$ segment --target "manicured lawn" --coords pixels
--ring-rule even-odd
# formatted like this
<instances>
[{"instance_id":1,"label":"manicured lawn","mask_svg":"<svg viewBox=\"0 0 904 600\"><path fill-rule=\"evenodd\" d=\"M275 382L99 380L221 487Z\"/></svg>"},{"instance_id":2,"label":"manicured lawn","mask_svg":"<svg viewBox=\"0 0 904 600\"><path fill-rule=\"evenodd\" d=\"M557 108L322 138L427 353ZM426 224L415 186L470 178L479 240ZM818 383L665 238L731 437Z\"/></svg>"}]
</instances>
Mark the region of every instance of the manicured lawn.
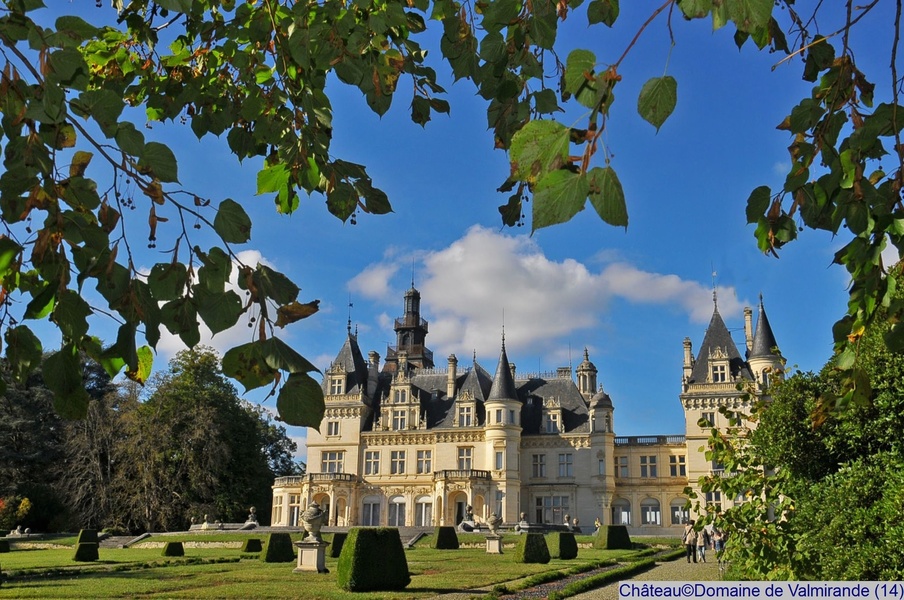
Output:
<instances>
[{"instance_id":1,"label":"manicured lawn","mask_svg":"<svg viewBox=\"0 0 904 600\"><path fill-rule=\"evenodd\" d=\"M200 598L253 598L329 600L354 598L363 600L427 598L441 593L487 587L546 572L564 570L609 559L625 559L637 553L581 548L577 559L566 561L553 559L548 565L514 563L512 551L499 555L488 555L483 547L454 550L432 550L429 536L405 553L413 580L403 593L347 593L337 588L335 573L337 559L327 557L326 564L331 573L293 573L294 563L273 564L243 557L238 548L186 548L185 558L164 558L159 548L100 549L100 561L89 563L78 563L72 560L74 549L20 550L0 555L0 568L13 578L0 584L0 598ZM200 537L186 536L181 541L198 541ZM460 536L462 543L470 542L470 536ZM514 542L516 536L507 537L505 542ZM41 577L24 577L42 572ZM201 541L214 541L209 536Z\"/></svg>"}]
</instances>

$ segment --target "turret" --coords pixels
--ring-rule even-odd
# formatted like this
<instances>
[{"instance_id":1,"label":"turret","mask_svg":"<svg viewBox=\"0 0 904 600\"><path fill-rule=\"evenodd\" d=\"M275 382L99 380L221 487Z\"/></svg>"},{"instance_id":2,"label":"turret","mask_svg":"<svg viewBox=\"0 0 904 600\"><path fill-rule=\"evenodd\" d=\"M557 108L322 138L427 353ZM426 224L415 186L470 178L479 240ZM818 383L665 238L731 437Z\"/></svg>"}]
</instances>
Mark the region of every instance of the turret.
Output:
<instances>
[{"instance_id":1,"label":"turret","mask_svg":"<svg viewBox=\"0 0 904 600\"><path fill-rule=\"evenodd\" d=\"M777 343L766 315L761 295L756 328L748 355L748 364L755 379L762 387L767 387L773 378L782 375L784 360L778 348Z\"/></svg>"},{"instance_id":2,"label":"turret","mask_svg":"<svg viewBox=\"0 0 904 600\"><path fill-rule=\"evenodd\" d=\"M589 359L589 353L586 347L584 350L584 358L582 362L577 368L577 384L580 392L586 401L590 400L596 392L597 384L597 377L598 371L594 364Z\"/></svg>"}]
</instances>

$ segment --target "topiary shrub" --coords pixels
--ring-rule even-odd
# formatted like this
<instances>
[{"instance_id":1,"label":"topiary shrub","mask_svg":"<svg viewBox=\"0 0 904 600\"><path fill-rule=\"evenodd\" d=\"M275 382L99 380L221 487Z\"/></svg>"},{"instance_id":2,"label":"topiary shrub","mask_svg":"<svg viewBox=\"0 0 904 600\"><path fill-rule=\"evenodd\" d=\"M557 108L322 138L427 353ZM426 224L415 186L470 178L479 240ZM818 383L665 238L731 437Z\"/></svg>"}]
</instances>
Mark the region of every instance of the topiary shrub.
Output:
<instances>
[{"instance_id":1,"label":"topiary shrub","mask_svg":"<svg viewBox=\"0 0 904 600\"><path fill-rule=\"evenodd\" d=\"M94 542L80 542L76 544L73 560L81 562L86 562L97 561L99 558L98 547L98 543Z\"/></svg>"},{"instance_id":2,"label":"topiary shrub","mask_svg":"<svg viewBox=\"0 0 904 600\"><path fill-rule=\"evenodd\" d=\"M8 541L6 540L0 540L0 553L6 553L10 552L10 546Z\"/></svg>"},{"instance_id":3,"label":"topiary shrub","mask_svg":"<svg viewBox=\"0 0 904 600\"><path fill-rule=\"evenodd\" d=\"M450 526L439 526L434 529L433 541L431 545L432 549L459 549L460 545L455 528Z\"/></svg>"},{"instance_id":4,"label":"topiary shrub","mask_svg":"<svg viewBox=\"0 0 904 600\"><path fill-rule=\"evenodd\" d=\"M171 557L180 557L185 555L183 543L178 541L172 542L166 542L163 548L162 552L162 556Z\"/></svg>"},{"instance_id":5,"label":"topiary shrub","mask_svg":"<svg viewBox=\"0 0 904 600\"><path fill-rule=\"evenodd\" d=\"M263 546L261 540L257 538L247 538L243 543L241 550L242 553L258 553L262 552Z\"/></svg>"},{"instance_id":6,"label":"topiary shrub","mask_svg":"<svg viewBox=\"0 0 904 600\"><path fill-rule=\"evenodd\" d=\"M540 533L528 533L519 537L514 553L514 561L522 563L532 563L547 564L550 560L550 553L544 535Z\"/></svg>"},{"instance_id":7,"label":"topiary shrub","mask_svg":"<svg viewBox=\"0 0 904 600\"><path fill-rule=\"evenodd\" d=\"M631 550L633 546L625 525L607 525L601 527L594 541L594 548L601 549L622 549Z\"/></svg>"},{"instance_id":8,"label":"topiary shrub","mask_svg":"<svg viewBox=\"0 0 904 600\"><path fill-rule=\"evenodd\" d=\"M269 563L275 563L294 562L296 559L296 552L289 533L270 533L260 555L260 560Z\"/></svg>"},{"instance_id":9,"label":"topiary shrub","mask_svg":"<svg viewBox=\"0 0 904 600\"><path fill-rule=\"evenodd\" d=\"M552 532L549 536L547 540L549 552L551 557L566 560L575 559L578 554L578 546L574 534L570 532Z\"/></svg>"},{"instance_id":10,"label":"topiary shrub","mask_svg":"<svg viewBox=\"0 0 904 600\"><path fill-rule=\"evenodd\" d=\"M350 528L339 557L337 567L337 584L344 590L353 592L376 591L394 591L403 590L411 581L404 549L397 528Z\"/></svg>"},{"instance_id":11,"label":"topiary shrub","mask_svg":"<svg viewBox=\"0 0 904 600\"><path fill-rule=\"evenodd\" d=\"M334 558L338 558L340 555L348 534L345 532L338 532L333 534L330 546L327 550L327 556Z\"/></svg>"},{"instance_id":12,"label":"topiary shrub","mask_svg":"<svg viewBox=\"0 0 904 600\"><path fill-rule=\"evenodd\" d=\"M76 543L95 543L95 544L99 542L98 538L97 531L93 529L82 529L79 533Z\"/></svg>"}]
</instances>

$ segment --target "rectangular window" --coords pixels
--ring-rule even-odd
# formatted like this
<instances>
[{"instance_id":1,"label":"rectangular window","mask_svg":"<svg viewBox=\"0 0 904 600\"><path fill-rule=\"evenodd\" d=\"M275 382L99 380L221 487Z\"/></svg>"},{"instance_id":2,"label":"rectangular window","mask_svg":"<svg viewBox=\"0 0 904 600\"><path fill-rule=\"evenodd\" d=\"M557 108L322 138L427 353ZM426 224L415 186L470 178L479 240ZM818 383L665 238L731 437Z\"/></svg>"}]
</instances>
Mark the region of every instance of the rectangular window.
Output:
<instances>
[{"instance_id":1,"label":"rectangular window","mask_svg":"<svg viewBox=\"0 0 904 600\"><path fill-rule=\"evenodd\" d=\"M679 525L686 524L689 519L689 510L682 505L674 504L671 507L671 525Z\"/></svg>"},{"instance_id":2,"label":"rectangular window","mask_svg":"<svg viewBox=\"0 0 904 600\"><path fill-rule=\"evenodd\" d=\"M504 453L501 451L495 451L495 470L502 470L504 467Z\"/></svg>"},{"instance_id":3,"label":"rectangular window","mask_svg":"<svg viewBox=\"0 0 904 600\"><path fill-rule=\"evenodd\" d=\"M685 455L673 455L669 457L670 465L670 477L686 477L686 465L685 463L686 459Z\"/></svg>"},{"instance_id":4,"label":"rectangular window","mask_svg":"<svg viewBox=\"0 0 904 600\"><path fill-rule=\"evenodd\" d=\"M416 514L415 512L415 526L420 527L425 527L433 525L432 516L432 503L426 502L420 502L415 505Z\"/></svg>"},{"instance_id":5,"label":"rectangular window","mask_svg":"<svg viewBox=\"0 0 904 600\"><path fill-rule=\"evenodd\" d=\"M628 456L621 456L619 457L615 457L615 476L621 478L625 478L629 477Z\"/></svg>"},{"instance_id":6,"label":"rectangular window","mask_svg":"<svg viewBox=\"0 0 904 600\"><path fill-rule=\"evenodd\" d=\"M598 458L598 475L604 476L605 474L605 462L606 462L604 458L600 458L599 460Z\"/></svg>"},{"instance_id":7,"label":"rectangular window","mask_svg":"<svg viewBox=\"0 0 904 600\"><path fill-rule=\"evenodd\" d=\"M640 456L640 476L644 478L653 478L657 477L656 456Z\"/></svg>"},{"instance_id":8,"label":"rectangular window","mask_svg":"<svg viewBox=\"0 0 904 600\"><path fill-rule=\"evenodd\" d=\"M503 410L501 409L496 409L495 414L495 421L498 425L503 423Z\"/></svg>"},{"instance_id":9,"label":"rectangular window","mask_svg":"<svg viewBox=\"0 0 904 600\"><path fill-rule=\"evenodd\" d=\"M509 421L508 419L509 424L514 424L516 423L515 416L515 411L513 410L509 410Z\"/></svg>"},{"instance_id":10,"label":"rectangular window","mask_svg":"<svg viewBox=\"0 0 904 600\"><path fill-rule=\"evenodd\" d=\"M532 457L532 477L537 478L546 478L545 460L546 456L541 454L533 454Z\"/></svg>"},{"instance_id":11,"label":"rectangular window","mask_svg":"<svg viewBox=\"0 0 904 600\"><path fill-rule=\"evenodd\" d=\"M366 451L365 456L364 467L365 475L379 475L380 451Z\"/></svg>"},{"instance_id":12,"label":"rectangular window","mask_svg":"<svg viewBox=\"0 0 904 600\"><path fill-rule=\"evenodd\" d=\"M273 500L273 504L272 517L271 522L274 524L281 524L282 519L283 501L283 496L274 496Z\"/></svg>"},{"instance_id":13,"label":"rectangular window","mask_svg":"<svg viewBox=\"0 0 904 600\"><path fill-rule=\"evenodd\" d=\"M363 525L368 526L380 526L380 521L379 516L380 510L380 506L378 502L365 502L363 505Z\"/></svg>"},{"instance_id":14,"label":"rectangular window","mask_svg":"<svg viewBox=\"0 0 904 600\"><path fill-rule=\"evenodd\" d=\"M473 449L470 447L458 447L458 470L472 470L472 459Z\"/></svg>"},{"instance_id":15,"label":"rectangular window","mask_svg":"<svg viewBox=\"0 0 904 600\"><path fill-rule=\"evenodd\" d=\"M727 372L726 365L722 364L716 364L712 366L712 382L716 383L719 382L723 382L727 381Z\"/></svg>"},{"instance_id":16,"label":"rectangular window","mask_svg":"<svg viewBox=\"0 0 904 600\"><path fill-rule=\"evenodd\" d=\"M495 493L495 503L496 507L495 511L498 516L502 517L504 514L503 505L503 501L504 495L502 491L498 490Z\"/></svg>"},{"instance_id":17,"label":"rectangular window","mask_svg":"<svg viewBox=\"0 0 904 600\"><path fill-rule=\"evenodd\" d=\"M343 385L343 377L332 377L330 380L330 395L339 395L344 392Z\"/></svg>"},{"instance_id":18,"label":"rectangular window","mask_svg":"<svg viewBox=\"0 0 904 600\"><path fill-rule=\"evenodd\" d=\"M707 492L705 495L707 505L711 505L714 509L717 512L721 511L721 492L717 491L712 492Z\"/></svg>"},{"instance_id":19,"label":"rectangular window","mask_svg":"<svg viewBox=\"0 0 904 600\"><path fill-rule=\"evenodd\" d=\"M459 407L458 414L458 425L461 427L468 427L472 426L472 407L468 406Z\"/></svg>"},{"instance_id":20,"label":"rectangular window","mask_svg":"<svg viewBox=\"0 0 904 600\"><path fill-rule=\"evenodd\" d=\"M327 426L327 436L337 436L340 434L339 421L328 421Z\"/></svg>"},{"instance_id":21,"label":"rectangular window","mask_svg":"<svg viewBox=\"0 0 904 600\"><path fill-rule=\"evenodd\" d=\"M565 515L569 513L569 501L568 496L544 496L536 498L536 514L537 522L541 523L556 524L563 524Z\"/></svg>"},{"instance_id":22,"label":"rectangular window","mask_svg":"<svg viewBox=\"0 0 904 600\"><path fill-rule=\"evenodd\" d=\"M289 498L288 515L289 519L288 526L298 526L301 512L301 495L294 494L290 494Z\"/></svg>"},{"instance_id":23,"label":"rectangular window","mask_svg":"<svg viewBox=\"0 0 904 600\"><path fill-rule=\"evenodd\" d=\"M711 412L703 412L701 420L707 423L701 427L707 428L715 426L715 413Z\"/></svg>"},{"instance_id":24,"label":"rectangular window","mask_svg":"<svg viewBox=\"0 0 904 600\"><path fill-rule=\"evenodd\" d=\"M558 455L558 477L574 477L573 466L573 454L569 453L563 453Z\"/></svg>"},{"instance_id":25,"label":"rectangular window","mask_svg":"<svg viewBox=\"0 0 904 600\"><path fill-rule=\"evenodd\" d=\"M406 429L407 425L407 411L403 409L401 410L393 410L393 424L392 429L398 431Z\"/></svg>"},{"instance_id":26,"label":"rectangular window","mask_svg":"<svg viewBox=\"0 0 904 600\"><path fill-rule=\"evenodd\" d=\"M417 461L416 467L418 474L426 474L432 472L432 450L418 450L416 455Z\"/></svg>"},{"instance_id":27,"label":"rectangular window","mask_svg":"<svg viewBox=\"0 0 904 600\"><path fill-rule=\"evenodd\" d=\"M546 433L559 433L559 415L555 413L550 413L546 415Z\"/></svg>"},{"instance_id":28,"label":"rectangular window","mask_svg":"<svg viewBox=\"0 0 904 600\"><path fill-rule=\"evenodd\" d=\"M321 453L321 473L343 473L344 451L325 451Z\"/></svg>"},{"instance_id":29,"label":"rectangular window","mask_svg":"<svg viewBox=\"0 0 904 600\"><path fill-rule=\"evenodd\" d=\"M391 474L401 474L405 472L405 468L406 452L403 450L393 450L391 453L391 461L390 470Z\"/></svg>"},{"instance_id":30,"label":"rectangular window","mask_svg":"<svg viewBox=\"0 0 904 600\"><path fill-rule=\"evenodd\" d=\"M391 527L401 527L405 526L405 502L397 503L392 501L389 505L388 524Z\"/></svg>"}]
</instances>

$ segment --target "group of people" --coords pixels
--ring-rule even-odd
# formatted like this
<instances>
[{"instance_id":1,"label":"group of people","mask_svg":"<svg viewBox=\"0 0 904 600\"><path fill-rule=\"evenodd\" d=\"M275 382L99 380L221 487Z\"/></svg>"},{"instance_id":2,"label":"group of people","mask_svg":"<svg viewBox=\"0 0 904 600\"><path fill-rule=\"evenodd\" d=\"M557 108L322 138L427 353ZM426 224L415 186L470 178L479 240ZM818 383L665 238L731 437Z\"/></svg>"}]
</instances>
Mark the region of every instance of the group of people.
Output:
<instances>
[{"instance_id":1,"label":"group of people","mask_svg":"<svg viewBox=\"0 0 904 600\"><path fill-rule=\"evenodd\" d=\"M683 544L685 545L687 562L692 562L697 563L698 559L705 563L706 561L706 552L707 548L711 548L715 551L717 560L720 558L724 545L724 533L718 529L714 528L711 531L705 528L698 531L694 528L694 521L689 521L686 525L683 538Z\"/></svg>"}]
</instances>

